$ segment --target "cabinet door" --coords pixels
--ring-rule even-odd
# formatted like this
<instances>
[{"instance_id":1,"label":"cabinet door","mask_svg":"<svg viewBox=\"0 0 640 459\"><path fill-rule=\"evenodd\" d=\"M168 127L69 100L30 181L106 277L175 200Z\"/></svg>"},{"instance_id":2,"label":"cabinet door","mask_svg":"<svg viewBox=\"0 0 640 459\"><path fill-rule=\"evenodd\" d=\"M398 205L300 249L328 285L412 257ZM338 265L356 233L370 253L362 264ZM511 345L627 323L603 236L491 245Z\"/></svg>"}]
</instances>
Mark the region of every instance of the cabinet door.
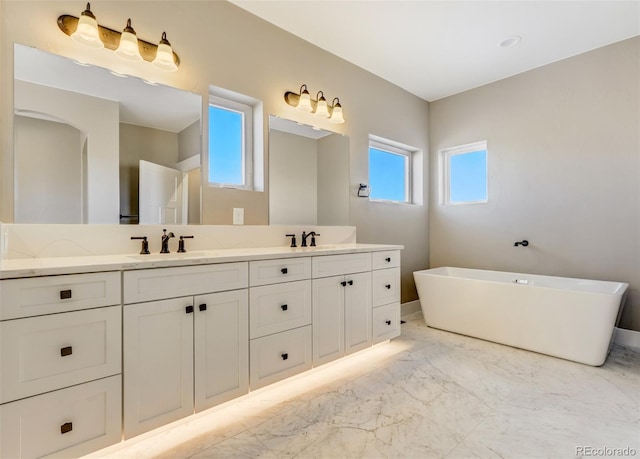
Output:
<instances>
[{"instance_id":1,"label":"cabinet door","mask_svg":"<svg viewBox=\"0 0 640 459\"><path fill-rule=\"evenodd\" d=\"M193 413L193 312L189 312L193 305L193 298L189 297L124 306L123 344L124 354L124 427L125 437L129 438Z\"/></svg>"},{"instance_id":2,"label":"cabinet door","mask_svg":"<svg viewBox=\"0 0 640 459\"><path fill-rule=\"evenodd\" d=\"M249 376L248 325L248 294L247 289L199 296L195 298L195 410L199 411L247 393Z\"/></svg>"},{"instance_id":3,"label":"cabinet door","mask_svg":"<svg viewBox=\"0 0 640 459\"><path fill-rule=\"evenodd\" d=\"M338 276L312 280L313 335L313 363L316 366L344 356L344 302L345 286L341 284L345 282L343 276Z\"/></svg>"},{"instance_id":4,"label":"cabinet door","mask_svg":"<svg viewBox=\"0 0 640 459\"><path fill-rule=\"evenodd\" d=\"M372 344L371 325L372 304L371 295L371 272L346 275L345 280L347 284L344 289L345 299L345 311L344 315L345 331L345 353L348 354L366 348Z\"/></svg>"}]
</instances>

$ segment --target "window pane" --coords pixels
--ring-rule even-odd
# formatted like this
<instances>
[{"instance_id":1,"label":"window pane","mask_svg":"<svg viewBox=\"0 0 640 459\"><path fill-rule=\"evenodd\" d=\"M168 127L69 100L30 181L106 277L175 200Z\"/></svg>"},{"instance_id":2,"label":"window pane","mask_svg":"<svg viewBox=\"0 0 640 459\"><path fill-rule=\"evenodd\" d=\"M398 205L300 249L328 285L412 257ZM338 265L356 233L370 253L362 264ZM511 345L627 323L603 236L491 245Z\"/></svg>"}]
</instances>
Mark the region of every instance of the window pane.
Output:
<instances>
[{"instance_id":1,"label":"window pane","mask_svg":"<svg viewBox=\"0 0 640 459\"><path fill-rule=\"evenodd\" d=\"M369 169L370 199L389 200L407 202L406 189L407 191L407 168L408 156L396 154L369 147Z\"/></svg>"},{"instance_id":2,"label":"window pane","mask_svg":"<svg viewBox=\"0 0 640 459\"><path fill-rule=\"evenodd\" d=\"M209 182L234 185L244 185L243 160L243 135L244 113L213 106L209 106Z\"/></svg>"},{"instance_id":3,"label":"window pane","mask_svg":"<svg viewBox=\"0 0 640 459\"><path fill-rule=\"evenodd\" d=\"M487 180L486 165L487 154L486 150L480 150L467 153L454 155L450 156L449 173L450 171L450 202L474 202L487 200Z\"/></svg>"}]
</instances>

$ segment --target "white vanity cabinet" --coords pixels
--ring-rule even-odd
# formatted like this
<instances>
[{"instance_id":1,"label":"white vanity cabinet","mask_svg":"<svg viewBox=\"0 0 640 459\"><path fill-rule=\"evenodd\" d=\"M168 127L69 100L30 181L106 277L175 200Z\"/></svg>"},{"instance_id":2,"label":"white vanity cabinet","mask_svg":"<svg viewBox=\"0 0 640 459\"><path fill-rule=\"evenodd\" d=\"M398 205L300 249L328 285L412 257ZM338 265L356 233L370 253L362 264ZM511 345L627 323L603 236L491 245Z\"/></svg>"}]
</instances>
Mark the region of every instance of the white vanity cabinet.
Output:
<instances>
[{"instance_id":1,"label":"white vanity cabinet","mask_svg":"<svg viewBox=\"0 0 640 459\"><path fill-rule=\"evenodd\" d=\"M371 255L373 268L372 274L373 308L372 314L373 330L373 345L400 335L400 307L400 250L375 252Z\"/></svg>"},{"instance_id":2,"label":"white vanity cabinet","mask_svg":"<svg viewBox=\"0 0 640 459\"><path fill-rule=\"evenodd\" d=\"M312 288L313 316L313 364L316 366L370 346L372 342L372 330L371 326L372 310L371 269L371 253L320 256L313 258L312 271L313 275Z\"/></svg>"},{"instance_id":3,"label":"white vanity cabinet","mask_svg":"<svg viewBox=\"0 0 640 459\"><path fill-rule=\"evenodd\" d=\"M255 257L242 251L219 260L164 261L158 266L153 262L132 262L127 258L108 267L114 271L69 274L68 262L61 262L59 275L46 271L38 276L0 280L0 458L78 457L169 423L393 337L400 335L400 253L396 246L360 246L326 254L321 248L300 252L283 249L282 254L257 252ZM97 265L78 265L78 270L95 270Z\"/></svg>"},{"instance_id":4,"label":"white vanity cabinet","mask_svg":"<svg viewBox=\"0 0 640 459\"><path fill-rule=\"evenodd\" d=\"M0 457L15 458L32 458L52 455L70 457L82 455L120 441L121 435L121 334L120 271L87 274L7 279L0 281L1 316L0 330L0 417L2 424L0 439Z\"/></svg>"},{"instance_id":5,"label":"white vanity cabinet","mask_svg":"<svg viewBox=\"0 0 640 459\"><path fill-rule=\"evenodd\" d=\"M124 273L124 326L123 330L124 362L124 434L128 438L244 394L248 391L248 266L246 262L210 265L128 271ZM173 290L175 298L167 298Z\"/></svg>"},{"instance_id":6,"label":"white vanity cabinet","mask_svg":"<svg viewBox=\"0 0 640 459\"><path fill-rule=\"evenodd\" d=\"M312 364L312 335L311 322L312 318L311 289L311 257L265 260L250 262L250 354L250 388L254 390L311 368Z\"/></svg>"}]
</instances>

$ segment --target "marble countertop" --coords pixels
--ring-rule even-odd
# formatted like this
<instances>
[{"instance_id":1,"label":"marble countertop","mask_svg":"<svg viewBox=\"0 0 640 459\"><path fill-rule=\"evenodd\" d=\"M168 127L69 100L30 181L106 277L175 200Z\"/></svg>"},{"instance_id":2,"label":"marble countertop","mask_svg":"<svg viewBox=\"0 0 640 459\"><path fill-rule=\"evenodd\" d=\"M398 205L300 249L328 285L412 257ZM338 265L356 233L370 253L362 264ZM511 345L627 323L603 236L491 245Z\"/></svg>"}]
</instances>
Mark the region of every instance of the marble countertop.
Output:
<instances>
[{"instance_id":1,"label":"marble countertop","mask_svg":"<svg viewBox=\"0 0 640 459\"><path fill-rule=\"evenodd\" d=\"M346 244L324 245L314 247L277 247L255 248L213 249L181 253L138 255L138 254L103 255L97 256L36 258L9 259L0 261L0 279L5 279L64 274L71 274L92 272L129 270L162 267L184 266L282 258L293 258L297 257L344 254L390 250L402 250L404 246L398 245L361 244Z\"/></svg>"}]
</instances>

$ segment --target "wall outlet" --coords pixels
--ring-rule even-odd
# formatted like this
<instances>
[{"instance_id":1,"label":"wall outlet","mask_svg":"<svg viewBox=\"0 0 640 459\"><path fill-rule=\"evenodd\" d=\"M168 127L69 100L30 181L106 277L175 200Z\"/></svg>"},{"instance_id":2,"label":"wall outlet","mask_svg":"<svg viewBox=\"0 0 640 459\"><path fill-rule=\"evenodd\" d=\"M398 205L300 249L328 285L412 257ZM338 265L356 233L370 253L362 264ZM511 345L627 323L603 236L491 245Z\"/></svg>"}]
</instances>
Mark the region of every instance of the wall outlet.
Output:
<instances>
[{"instance_id":1,"label":"wall outlet","mask_svg":"<svg viewBox=\"0 0 640 459\"><path fill-rule=\"evenodd\" d=\"M244 208L233 208L233 224L236 225L243 225L244 223Z\"/></svg>"}]
</instances>

